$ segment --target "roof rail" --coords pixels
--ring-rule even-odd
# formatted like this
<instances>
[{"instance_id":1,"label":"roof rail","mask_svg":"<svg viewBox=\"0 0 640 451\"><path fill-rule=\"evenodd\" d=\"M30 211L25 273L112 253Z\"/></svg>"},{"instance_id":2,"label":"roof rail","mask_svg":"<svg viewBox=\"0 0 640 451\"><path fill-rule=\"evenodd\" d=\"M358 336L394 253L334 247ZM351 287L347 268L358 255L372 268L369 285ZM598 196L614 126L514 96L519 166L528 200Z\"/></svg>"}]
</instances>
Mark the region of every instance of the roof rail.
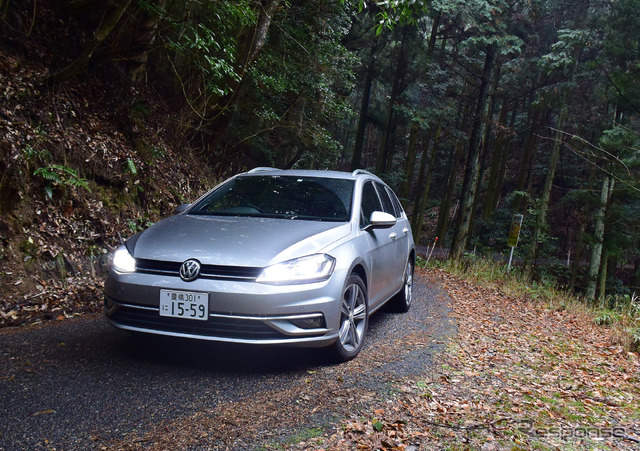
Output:
<instances>
[{"instance_id":1,"label":"roof rail","mask_svg":"<svg viewBox=\"0 0 640 451\"><path fill-rule=\"evenodd\" d=\"M374 175L374 174L370 172L363 169L357 169L352 172L352 176L355 176L359 174Z\"/></svg>"},{"instance_id":2,"label":"roof rail","mask_svg":"<svg viewBox=\"0 0 640 451\"><path fill-rule=\"evenodd\" d=\"M278 171L281 169L269 167L257 167L247 172L250 173L263 172L274 171Z\"/></svg>"}]
</instances>

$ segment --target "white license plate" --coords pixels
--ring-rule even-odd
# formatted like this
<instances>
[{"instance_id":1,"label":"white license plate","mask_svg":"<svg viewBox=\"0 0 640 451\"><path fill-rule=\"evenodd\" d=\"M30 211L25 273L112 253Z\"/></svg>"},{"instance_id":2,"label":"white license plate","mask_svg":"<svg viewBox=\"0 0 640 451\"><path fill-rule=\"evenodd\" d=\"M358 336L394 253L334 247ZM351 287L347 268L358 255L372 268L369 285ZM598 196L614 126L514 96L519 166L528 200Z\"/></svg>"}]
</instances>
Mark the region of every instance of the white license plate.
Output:
<instances>
[{"instance_id":1,"label":"white license plate","mask_svg":"<svg viewBox=\"0 0 640 451\"><path fill-rule=\"evenodd\" d=\"M167 290L160 290L160 303L159 308L160 316L174 317L199 320L208 320L208 293L203 293Z\"/></svg>"}]
</instances>

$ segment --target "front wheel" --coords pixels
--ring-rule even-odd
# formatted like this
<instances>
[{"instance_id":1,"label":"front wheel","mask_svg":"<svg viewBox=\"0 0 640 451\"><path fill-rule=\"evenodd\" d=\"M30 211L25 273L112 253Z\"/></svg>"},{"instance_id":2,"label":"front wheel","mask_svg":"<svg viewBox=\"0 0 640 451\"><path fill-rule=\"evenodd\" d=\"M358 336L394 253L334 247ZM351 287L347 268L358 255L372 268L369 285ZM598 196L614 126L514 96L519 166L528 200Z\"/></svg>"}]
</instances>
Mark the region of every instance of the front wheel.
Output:
<instances>
[{"instance_id":1,"label":"front wheel","mask_svg":"<svg viewBox=\"0 0 640 451\"><path fill-rule=\"evenodd\" d=\"M361 278L357 274L352 274L348 280L342 295L341 304L341 310L339 326L339 336L335 343L334 348L337 359L344 362L353 359L362 349L368 326L368 305L366 288Z\"/></svg>"}]
</instances>

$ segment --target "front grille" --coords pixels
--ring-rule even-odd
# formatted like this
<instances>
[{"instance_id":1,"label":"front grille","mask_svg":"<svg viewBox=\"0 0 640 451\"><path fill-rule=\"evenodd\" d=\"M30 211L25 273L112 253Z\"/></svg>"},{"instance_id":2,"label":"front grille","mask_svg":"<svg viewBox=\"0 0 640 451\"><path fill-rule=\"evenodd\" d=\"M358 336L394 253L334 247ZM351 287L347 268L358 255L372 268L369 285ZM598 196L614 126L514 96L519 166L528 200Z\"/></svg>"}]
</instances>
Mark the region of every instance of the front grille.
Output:
<instances>
[{"instance_id":1,"label":"front grille","mask_svg":"<svg viewBox=\"0 0 640 451\"><path fill-rule=\"evenodd\" d=\"M124 306L120 306L109 316L114 322L122 325L175 333L225 338L256 340L261 340L285 338L286 336L269 327L259 320L218 317L211 317L206 321L193 320L159 316L157 309L149 310Z\"/></svg>"},{"instance_id":2,"label":"front grille","mask_svg":"<svg viewBox=\"0 0 640 451\"><path fill-rule=\"evenodd\" d=\"M255 280L261 272L262 268L256 267L229 266L219 265L202 265L199 277L204 278L226 280L244 280L248 281ZM151 274L159 274L179 277L179 269L183 262L175 262L141 259L136 259L136 271Z\"/></svg>"}]
</instances>

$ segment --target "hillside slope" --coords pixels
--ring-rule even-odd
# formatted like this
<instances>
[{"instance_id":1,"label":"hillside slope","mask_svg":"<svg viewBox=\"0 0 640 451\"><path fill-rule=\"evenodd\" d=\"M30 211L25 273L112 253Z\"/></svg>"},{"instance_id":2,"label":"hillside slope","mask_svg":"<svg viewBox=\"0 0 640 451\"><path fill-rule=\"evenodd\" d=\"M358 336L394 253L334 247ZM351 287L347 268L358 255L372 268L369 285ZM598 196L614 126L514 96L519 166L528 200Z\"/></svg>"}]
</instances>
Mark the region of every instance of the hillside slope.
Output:
<instances>
[{"instance_id":1,"label":"hillside slope","mask_svg":"<svg viewBox=\"0 0 640 451\"><path fill-rule=\"evenodd\" d=\"M175 112L143 85L132 85L124 75L113 68L93 67L89 75L49 89L46 84L48 69L61 50L49 42L51 23L43 23L24 41L0 39L0 287L0 325L15 325L63 317L100 308L102 275L108 252L121 240L170 213L177 204L194 198L213 185L215 177L208 172L201 156L196 156L184 142L184 137L170 135L171 121L175 120Z\"/></svg>"}]
</instances>

